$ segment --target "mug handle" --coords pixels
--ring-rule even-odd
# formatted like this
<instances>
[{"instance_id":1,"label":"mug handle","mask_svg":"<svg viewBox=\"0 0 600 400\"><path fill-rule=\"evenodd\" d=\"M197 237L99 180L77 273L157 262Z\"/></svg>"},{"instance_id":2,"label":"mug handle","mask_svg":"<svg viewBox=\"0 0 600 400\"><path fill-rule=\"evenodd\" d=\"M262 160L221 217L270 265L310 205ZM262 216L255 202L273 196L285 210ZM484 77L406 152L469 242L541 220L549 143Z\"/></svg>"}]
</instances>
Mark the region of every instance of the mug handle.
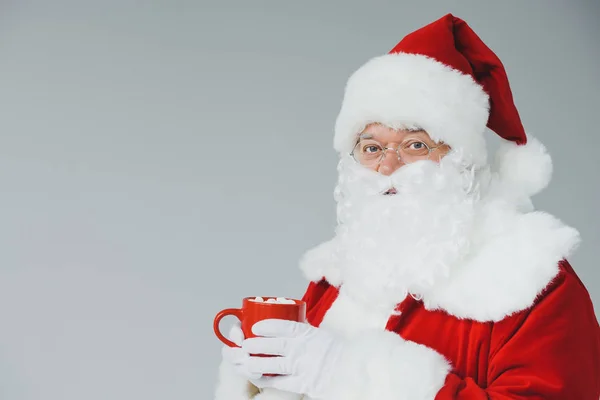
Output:
<instances>
[{"instance_id":1,"label":"mug handle","mask_svg":"<svg viewBox=\"0 0 600 400\"><path fill-rule=\"evenodd\" d=\"M219 326L220 322L225 316L232 315L236 317L241 323L242 317L242 309L236 309L230 308L232 309L225 309L219 312L215 317L213 324L213 329L218 339L226 345L230 347L239 347L239 346L225 337L221 332Z\"/></svg>"}]
</instances>

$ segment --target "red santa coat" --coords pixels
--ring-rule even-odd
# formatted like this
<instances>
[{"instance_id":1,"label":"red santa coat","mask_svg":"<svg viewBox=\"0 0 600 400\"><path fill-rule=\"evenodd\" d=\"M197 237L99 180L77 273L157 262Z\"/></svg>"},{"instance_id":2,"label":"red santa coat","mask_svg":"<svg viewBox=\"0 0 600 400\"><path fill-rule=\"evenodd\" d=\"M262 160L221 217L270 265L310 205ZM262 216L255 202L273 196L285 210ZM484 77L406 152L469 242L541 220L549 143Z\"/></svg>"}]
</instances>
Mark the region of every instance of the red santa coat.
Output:
<instances>
[{"instance_id":1,"label":"red santa coat","mask_svg":"<svg viewBox=\"0 0 600 400\"><path fill-rule=\"evenodd\" d=\"M511 207L492 205L482 211L477 237L473 239L471 256L455 267L449 279L438 282L418 301L409 296L394 309L382 310L360 303L343 286L343 269L332 261L330 243L324 243L305 257L302 268L310 283L303 297L307 304L307 316L309 323L332 331L345 341L340 367L332 377L331 391L325 400L401 400L497 399L594 400L600 399L600 330L589 295L566 259L579 242L578 232L548 214L536 211L523 213ZM258 395L243 377L236 375L226 363L222 362L215 400L298 400L303 396L270 390Z\"/></svg>"},{"instance_id":2,"label":"red santa coat","mask_svg":"<svg viewBox=\"0 0 600 400\"><path fill-rule=\"evenodd\" d=\"M397 309L401 314L389 318L385 329L396 334L406 341L417 343L442 355L451 364L451 369L444 379L443 384L435 396L435 400L464 399L558 399L597 400L600 395L600 331L588 293L569 264L563 260L558 275L531 307L511 315L497 322L480 322L459 318L441 310L428 311L421 302L409 296ZM340 294L337 288L323 280L310 284L304 296L308 309L308 322L318 327ZM397 398L404 398L401 384L396 384L399 391ZM391 363L398 362L418 363L410 360L391 360ZM394 377L401 383L403 376Z\"/></svg>"}]
</instances>

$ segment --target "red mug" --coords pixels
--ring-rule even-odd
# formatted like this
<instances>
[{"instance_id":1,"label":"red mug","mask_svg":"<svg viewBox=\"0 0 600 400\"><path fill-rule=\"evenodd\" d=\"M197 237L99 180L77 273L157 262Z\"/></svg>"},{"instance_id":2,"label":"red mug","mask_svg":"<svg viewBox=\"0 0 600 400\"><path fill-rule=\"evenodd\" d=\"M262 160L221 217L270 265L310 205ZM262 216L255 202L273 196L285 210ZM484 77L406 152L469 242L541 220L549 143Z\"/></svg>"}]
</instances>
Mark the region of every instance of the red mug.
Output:
<instances>
[{"instance_id":1,"label":"red mug","mask_svg":"<svg viewBox=\"0 0 600 400\"><path fill-rule=\"evenodd\" d=\"M236 344L226 338L221 332L219 326L220 322L225 316L232 315L236 317L240 320L243 333L246 338L257 337L252 332L252 327L256 322L267 319L281 319L299 322L305 322L306 318L306 302L299 300L293 300L294 304L267 303L267 299L277 299L273 297L264 297L264 302L254 301L255 297L248 297L243 299L242 308L238 309L233 308L221 310L215 317L213 327L216 336L225 344L230 347L238 347Z\"/></svg>"},{"instance_id":2,"label":"red mug","mask_svg":"<svg viewBox=\"0 0 600 400\"><path fill-rule=\"evenodd\" d=\"M219 328L220 322L225 316L232 315L236 317L240 320L243 333L245 338L257 337L252 332L252 327L257 321L268 319L281 319L299 322L305 322L306 316L306 302L299 300L293 300L294 304L289 304L267 303L266 301L270 299L277 299L272 297L263 297L264 302L254 301L254 297L248 297L243 299L242 309L225 309L216 314L214 321L213 328L216 335L224 344L230 347L238 347L236 344L229 340L221 333ZM255 354L251 354L254 356L271 357L271 355ZM265 374L265 376L277 376L274 374Z\"/></svg>"}]
</instances>

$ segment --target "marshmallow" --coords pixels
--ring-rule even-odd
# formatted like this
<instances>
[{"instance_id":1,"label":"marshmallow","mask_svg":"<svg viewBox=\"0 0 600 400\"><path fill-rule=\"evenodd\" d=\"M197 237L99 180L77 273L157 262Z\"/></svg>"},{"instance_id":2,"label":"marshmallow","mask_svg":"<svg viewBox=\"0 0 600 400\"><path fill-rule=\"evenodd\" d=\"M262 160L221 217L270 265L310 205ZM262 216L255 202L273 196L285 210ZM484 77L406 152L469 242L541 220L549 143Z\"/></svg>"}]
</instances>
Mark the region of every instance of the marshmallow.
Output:
<instances>
[{"instance_id":1,"label":"marshmallow","mask_svg":"<svg viewBox=\"0 0 600 400\"><path fill-rule=\"evenodd\" d=\"M277 297L277 302L280 304L295 304L294 300L285 298L286 297Z\"/></svg>"},{"instance_id":2,"label":"marshmallow","mask_svg":"<svg viewBox=\"0 0 600 400\"><path fill-rule=\"evenodd\" d=\"M258 296L249 300L252 300L251 301L264 303L275 304L295 304L295 302L293 299L289 299L284 297L270 298L266 300L262 297Z\"/></svg>"}]
</instances>

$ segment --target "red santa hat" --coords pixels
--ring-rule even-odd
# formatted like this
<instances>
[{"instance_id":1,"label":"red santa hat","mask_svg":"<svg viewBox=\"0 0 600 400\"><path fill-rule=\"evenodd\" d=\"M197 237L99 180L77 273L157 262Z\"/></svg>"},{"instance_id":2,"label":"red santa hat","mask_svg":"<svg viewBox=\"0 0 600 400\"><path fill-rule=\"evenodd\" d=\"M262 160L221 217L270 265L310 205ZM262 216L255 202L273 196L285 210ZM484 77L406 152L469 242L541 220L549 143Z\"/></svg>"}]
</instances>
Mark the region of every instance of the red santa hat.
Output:
<instances>
[{"instance_id":1,"label":"red santa hat","mask_svg":"<svg viewBox=\"0 0 600 400\"><path fill-rule=\"evenodd\" d=\"M370 123L381 123L394 128L423 128L435 141L442 141L461 153L465 162L476 167L488 164L485 138L486 126L505 140L498 159L497 171L503 180L521 194L529 196L539 192L548 184L552 171L551 159L540 142L527 136L514 103L507 75L502 62L465 22L451 14L447 15L407 35L387 54L373 58L352 74L347 83L341 109L335 125L334 147L340 153L351 152L358 134Z\"/></svg>"}]
</instances>

